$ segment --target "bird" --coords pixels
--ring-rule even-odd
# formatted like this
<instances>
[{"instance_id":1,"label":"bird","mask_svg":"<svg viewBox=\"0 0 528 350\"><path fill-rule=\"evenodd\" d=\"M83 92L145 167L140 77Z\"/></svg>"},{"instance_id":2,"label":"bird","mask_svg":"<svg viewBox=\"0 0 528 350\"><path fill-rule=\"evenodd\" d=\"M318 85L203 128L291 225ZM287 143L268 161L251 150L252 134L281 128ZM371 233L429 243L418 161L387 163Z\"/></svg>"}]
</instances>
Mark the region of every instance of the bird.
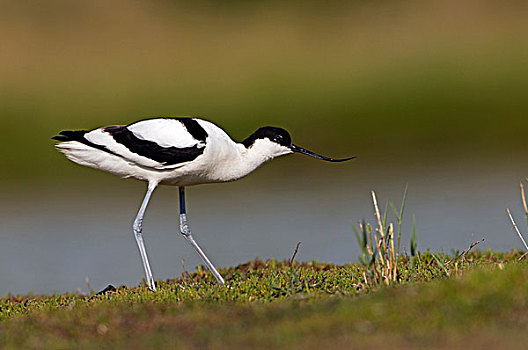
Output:
<instances>
[{"instance_id":1,"label":"bird","mask_svg":"<svg viewBox=\"0 0 528 350\"><path fill-rule=\"evenodd\" d=\"M55 144L56 149L61 152L70 160L78 164L112 173L125 178L134 178L147 182L147 190L132 226L132 230L140 253L149 290L157 291L144 242L142 227L143 219L153 191L160 185L178 186L179 190L179 227L181 233L199 255L218 283L224 285L224 279L195 240L188 224L185 203L185 187L201 184L230 182L248 175L264 163L278 157L294 153L299 153L330 162L343 162L356 157L336 159L320 155L292 143L290 134L283 128L269 126L261 127L241 142L236 142L221 128L207 120L190 117L158 117L140 120L127 125L114 125L88 130L66 130L51 138L60 142Z\"/></svg>"}]
</instances>

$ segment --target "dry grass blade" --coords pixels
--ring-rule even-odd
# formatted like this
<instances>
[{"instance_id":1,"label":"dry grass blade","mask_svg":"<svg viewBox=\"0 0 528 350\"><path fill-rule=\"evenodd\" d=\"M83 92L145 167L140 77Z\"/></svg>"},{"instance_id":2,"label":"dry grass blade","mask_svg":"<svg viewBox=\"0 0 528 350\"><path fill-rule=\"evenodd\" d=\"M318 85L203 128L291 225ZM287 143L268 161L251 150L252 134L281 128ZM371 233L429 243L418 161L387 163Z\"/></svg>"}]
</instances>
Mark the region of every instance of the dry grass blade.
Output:
<instances>
[{"instance_id":1,"label":"dry grass blade","mask_svg":"<svg viewBox=\"0 0 528 350\"><path fill-rule=\"evenodd\" d=\"M383 231L383 227L382 223L381 216L378 205L376 195L374 191L371 191L371 192L373 203L375 210L375 215L377 219L380 232L380 233L383 238L384 233Z\"/></svg>"},{"instance_id":2,"label":"dry grass blade","mask_svg":"<svg viewBox=\"0 0 528 350\"><path fill-rule=\"evenodd\" d=\"M398 222L398 233L395 232L395 223L387 221L387 209L382 216L378 203L378 200L375 191L371 191L372 200L374 208L374 214L377 227L373 227L365 222L364 220L359 223L359 231L353 225L353 228L356 238L363 252L360 260L368 269L364 272L365 281L372 285L378 285L382 284L389 285L398 281L400 274L398 268L398 264L400 257L399 248L396 243L396 239L401 235L401 219L403 215L403 207L405 200L402 201L402 207L398 210L394 207L390 201L388 203L391 207Z\"/></svg>"},{"instance_id":3,"label":"dry grass blade","mask_svg":"<svg viewBox=\"0 0 528 350\"><path fill-rule=\"evenodd\" d=\"M510 208L507 208L507 212L514 228L519 237L524 245L527 251L528 251L528 246L517 226L513 218L509 209Z\"/></svg>"},{"instance_id":4,"label":"dry grass blade","mask_svg":"<svg viewBox=\"0 0 528 350\"><path fill-rule=\"evenodd\" d=\"M394 281L395 279L396 281L397 274L397 270L399 254L397 254L395 250L394 237L394 227L392 223L390 223L389 226L389 230L391 238L390 240L391 246L391 258L392 264L391 273Z\"/></svg>"},{"instance_id":5,"label":"dry grass blade","mask_svg":"<svg viewBox=\"0 0 528 350\"><path fill-rule=\"evenodd\" d=\"M289 266L293 266L292 265L296 256L298 252L299 247L301 244L301 242L298 242L296 245L295 249L292 256L291 257L289 261Z\"/></svg>"},{"instance_id":6,"label":"dry grass blade","mask_svg":"<svg viewBox=\"0 0 528 350\"><path fill-rule=\"evenodd\" d=\"M384 228L382 224L381 214L379 209L375 192L371 191L372 198L375 211L375 215L378 223L378 227L375 231L379 233L379 239L375 235L375 239L377 243L379 254L380 263L384 266L386 265L385 263L384 254L387 250L386 246Z\"/></svg>"},{"instance_id":7,"label":"dry grass blade","mask_svg":"<svg viewBox=\"0 0 528 350\"><path fill-rule=\"evenodd\" d=\"M520 185L521 193L521 197L523 206L525 213L525 214L528 218L528 208L525 195L524 187L521 181Z\"/></svg>"},{"instance_id":8,"label":"dry grass blade","mask_svg":"<svg viewBox=\"0 0 528 350\"><path fill-rule=\"evenodd\" d=\"M87 287L92 294L95 293L95 292L92 287L90 281L89 277L85 277L85 282L87 286Z\"/></svg>"},{"instance_id":9,"label":"dry grass blade","mask_svg":"<svg viewBox=\"0 0 528 350\"><path fill-rule=\"evenodd\" d=\"M459 255L448 261L445 265L448 265L454 261L456 261L460 259L460 258L464 259L465 257L471 250L473 248L477 245L486 240L483 237L482 239L474 242L470 244L470 246Z\"/></svg>"}]
</instances>

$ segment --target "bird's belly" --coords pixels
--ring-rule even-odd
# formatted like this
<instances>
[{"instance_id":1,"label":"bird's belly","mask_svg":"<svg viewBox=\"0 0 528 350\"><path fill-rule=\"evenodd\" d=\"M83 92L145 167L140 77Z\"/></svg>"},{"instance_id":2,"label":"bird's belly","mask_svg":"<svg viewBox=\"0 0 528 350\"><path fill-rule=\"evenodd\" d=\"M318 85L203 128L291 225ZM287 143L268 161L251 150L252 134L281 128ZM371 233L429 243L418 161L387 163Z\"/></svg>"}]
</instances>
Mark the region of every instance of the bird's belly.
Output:
<instances>
[{"instance_id":1,"label":"bird's belly","mask_svg":"<svg viewBox=\"0 0 528 350\"><path fill-rule=\"evenodd\" d=\"M189 164L164 174L160 180L160 184L175 186L189 186L201 184L225 182L236 180L236 178L230 178L224 177L220 174L210 169L197 169L190 164Z\"/></svg>"},{"instance_id":2,"label":"bird's belly","mask_svg":"<svg viewBox=\"0 0 528 350\"><path fill-rule=\"evenodd\" d=\"M229 162L225 162L220 166L216 163L210 162L206 162L207 159L202 159L205 161L201 164L195 163L189 163L164 175L162 180L160 182L161 184L177 186L190 186L199 184L229 182L233 181L247 175L250 171L236 171L236 167L231 167Z\"/></svg>"},{"instance_id":3,"label":"bird's belly","mask_svg":"<svg viewBox=\"0 0 528 350\"><path fill-rule=\"evenodd\" d=\"M144 167L113 154L85 145L76 141L60 143L57 148L62 152L71 160L79 164L111 173L127 178L131 177L144 181L174 186L190 186L199 184L225 182L232 181L237 179L246 175L250 172L240 168L235 162L230 159L224 159L220 162L207 154L201 155L192 162L182 163L173 169L159 169Z\"/></svg>"},{"instance_id":4,"label":"bird's belly","mask_svg":"<svg viewBox=\"0 0 528 350\"><path fill-rule=\"evenodd\" d=\"M160 184L164 185L173 186L191 186L201 184L220 182L220 181L212 179L208 179L203 177L190 175L190 174L186 175L176 174L173 176L169 176L171 175L166 176L161 179Z\"/></svg>"}]
</instances>

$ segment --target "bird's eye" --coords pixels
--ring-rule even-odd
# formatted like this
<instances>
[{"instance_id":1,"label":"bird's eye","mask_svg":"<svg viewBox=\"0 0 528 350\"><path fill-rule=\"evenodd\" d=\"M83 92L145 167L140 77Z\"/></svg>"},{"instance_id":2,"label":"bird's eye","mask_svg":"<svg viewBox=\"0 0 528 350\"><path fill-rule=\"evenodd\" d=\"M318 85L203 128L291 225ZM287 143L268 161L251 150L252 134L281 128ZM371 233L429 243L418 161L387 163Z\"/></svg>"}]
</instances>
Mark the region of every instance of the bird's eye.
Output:
<instances>
[{"instance_id":1,"label":"bird's eye","mask_svg":"<svg viewBox=\"0 0 528 350\"><path fill-rule=\"evenodd\" d=\"M274 141L280 143L282 141L283 137L282 135L277 135L274 137Z\"/></svg>"}]
</instances>

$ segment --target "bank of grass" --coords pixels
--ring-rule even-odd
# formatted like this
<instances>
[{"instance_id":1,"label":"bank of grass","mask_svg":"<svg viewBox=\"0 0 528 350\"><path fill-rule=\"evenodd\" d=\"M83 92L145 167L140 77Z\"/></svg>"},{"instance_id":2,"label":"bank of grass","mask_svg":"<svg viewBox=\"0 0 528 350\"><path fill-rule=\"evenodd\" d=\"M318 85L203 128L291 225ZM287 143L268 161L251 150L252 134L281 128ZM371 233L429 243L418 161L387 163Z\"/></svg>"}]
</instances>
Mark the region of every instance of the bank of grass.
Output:
<instances>
[{"instance_id":1,"label":"bank of grass","mask_svg":"<svg viewBox=\"0 0 528 350\"><path fill-rule=\"evenodd\" d=\"M522 345L528 338L524 331L528 325L528 269L525 263L518 261L521 254L515 251L506 253L486 251L448 255L440 253L417 254L415 260L402 255L398 268L400 278L388 286L384 283L374 283L365 277L370 266L350 264L342 266L322 263L297 263L257 260L221 271L227 279L227 287L218 286L211 275L200 269L177 279L158 283L160 292L154 294L145 287L120 287L115 291L91 295L69 294L41 296L8 296L0 299L0 343L7 347L55 348L81 346L90 347L218 347L301 347L314 348L326 344L343 348L355 345L361 348L418 346L435 347L461 347L469 344Z\"/></svg>"}]
</instances>

